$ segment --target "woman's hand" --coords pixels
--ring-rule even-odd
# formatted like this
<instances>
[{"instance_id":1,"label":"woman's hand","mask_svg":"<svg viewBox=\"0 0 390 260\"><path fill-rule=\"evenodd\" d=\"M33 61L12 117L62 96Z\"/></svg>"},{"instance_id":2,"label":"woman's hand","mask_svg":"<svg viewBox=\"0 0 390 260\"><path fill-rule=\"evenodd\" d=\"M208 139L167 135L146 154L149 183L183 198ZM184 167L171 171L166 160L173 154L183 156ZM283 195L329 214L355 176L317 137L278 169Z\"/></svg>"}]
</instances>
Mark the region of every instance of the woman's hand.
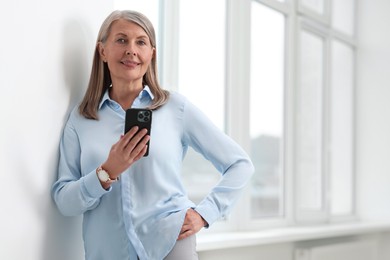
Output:
<instances>
[{"instance_id":1,"label":"woman's hand","mask_svg":"<svg viewBox=\"0 0 390 260\"><path fill-rule=\"evenodd\" d=\"M180 240L188 237L195 234L200 231L203 227L207 225L207 223L198 212L197 213L193 208L187 210L183 225L181 229L180 234L177 240Z\"/></svg>"},{"instance_id":2,"label":"woman's hand","mask_svg":"<svg viewBox=\"0 0 390 260\"><path fill-rule=\"evenodd\" d=\"M143 157L147 150L147 145L146 145L150 138L147 134L147 130L143 129L137 134L138 128L139 127L135 126L128 131L125 135L122 135L118 142L117 142L112 146L107 159L102 165L102 168L106 170L109 174L111 179L115 179L123 172L128 168L136 161Z\"/></svg>"}]
</instances>

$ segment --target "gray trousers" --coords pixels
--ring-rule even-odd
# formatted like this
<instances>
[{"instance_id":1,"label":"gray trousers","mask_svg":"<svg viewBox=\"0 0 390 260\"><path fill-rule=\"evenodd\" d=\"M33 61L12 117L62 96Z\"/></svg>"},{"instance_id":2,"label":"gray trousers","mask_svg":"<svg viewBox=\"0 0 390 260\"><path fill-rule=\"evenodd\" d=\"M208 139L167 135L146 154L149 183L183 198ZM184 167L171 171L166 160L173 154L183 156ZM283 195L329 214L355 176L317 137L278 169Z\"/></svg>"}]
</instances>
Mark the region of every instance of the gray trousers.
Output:
<instances>
[{"instance_id":1,"label":"gray trousers","mask_svg":"<svg viewBox=\"0 0 390 260\"><path fill-rule=\"evenodd\" d=\"M171 251L164 259L165 260L198 260L198 256L196 250L196 234L191 236L184 239L180 240L177 241L174 247Z\"/></svg>"}]
</instances>

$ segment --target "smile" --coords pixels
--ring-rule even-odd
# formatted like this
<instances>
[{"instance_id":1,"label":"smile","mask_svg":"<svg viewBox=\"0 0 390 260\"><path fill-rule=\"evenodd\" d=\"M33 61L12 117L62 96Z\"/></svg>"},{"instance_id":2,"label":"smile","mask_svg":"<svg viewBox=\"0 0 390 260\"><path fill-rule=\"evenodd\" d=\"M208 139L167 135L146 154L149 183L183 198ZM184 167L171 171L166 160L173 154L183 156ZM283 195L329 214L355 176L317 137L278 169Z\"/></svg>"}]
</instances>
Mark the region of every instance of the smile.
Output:
<instances>
[{"instance_id":1,"label":"smile","mask_svg":"<svg viewBox=\"0 0 390 260\"><path fill-rule=\"evenodd\" d=\"M128 60L122 60L121 63L126 66L130 67L134 67L140 65L140 63L134 61Z\"/></svg>"}]
</instances>

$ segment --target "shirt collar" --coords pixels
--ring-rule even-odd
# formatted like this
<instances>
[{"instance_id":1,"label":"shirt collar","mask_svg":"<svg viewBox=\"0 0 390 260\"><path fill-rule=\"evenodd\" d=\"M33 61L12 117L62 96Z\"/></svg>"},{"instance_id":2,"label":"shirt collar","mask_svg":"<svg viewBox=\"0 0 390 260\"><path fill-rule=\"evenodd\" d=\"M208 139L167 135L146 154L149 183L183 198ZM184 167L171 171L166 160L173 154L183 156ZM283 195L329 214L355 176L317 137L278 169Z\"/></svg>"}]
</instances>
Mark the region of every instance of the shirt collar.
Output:
<instances>
[{"instance_id":1,"label":"shirt collar","mask_svg":"<svg viewBox=\"0 0 390 260\"><path fill-rule=\"evenodd\" d=\"M150 100L154 100L154 96L148 85L145 85L143 90L140 92L139 97L140 98L144 98L148 97Z\"/></svg>"},{"instance_id":2,"label":"shirt collar","mask_svg":"<svg viewBox=\"0 0 390 260\"><path fill-rule=\"evenodd\" d=\"M139 94L137 98L138 99L142 100L146 98L150 99L148 100L153 100L154 98L154 96L148 85L145 85L143 89ZM109 93L109 89L112 87L110 86L105 92L101 101L99 104L99 111L103 105L106 101L114 101L110 98Z\"/></svg>"}]
</instances>

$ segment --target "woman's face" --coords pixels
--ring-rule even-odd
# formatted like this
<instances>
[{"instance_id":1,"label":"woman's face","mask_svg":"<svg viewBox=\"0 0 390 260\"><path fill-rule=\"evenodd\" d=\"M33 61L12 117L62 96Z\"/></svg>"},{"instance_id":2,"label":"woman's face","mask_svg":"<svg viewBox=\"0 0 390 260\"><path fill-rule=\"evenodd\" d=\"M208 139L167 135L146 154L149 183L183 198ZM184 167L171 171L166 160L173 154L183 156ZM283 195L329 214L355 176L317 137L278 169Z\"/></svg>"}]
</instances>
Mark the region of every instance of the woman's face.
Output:
<instances>
[{"instance_id":1,"label":"woman's face","mask_svg":"<svg viewBox=\"0 0 390 260\"><path fill-rule=\"evenodd\" d=\"M103 61L107 62L113 84L127 84L133 82L140 82L142 85L142 78L146 72L154 55L155 49L151 44L149 38L144 30L136 24L122 19L114 22L111 27L111 31L105 43L99 43L99 51Z\"/></svg>"}]
</instances>

